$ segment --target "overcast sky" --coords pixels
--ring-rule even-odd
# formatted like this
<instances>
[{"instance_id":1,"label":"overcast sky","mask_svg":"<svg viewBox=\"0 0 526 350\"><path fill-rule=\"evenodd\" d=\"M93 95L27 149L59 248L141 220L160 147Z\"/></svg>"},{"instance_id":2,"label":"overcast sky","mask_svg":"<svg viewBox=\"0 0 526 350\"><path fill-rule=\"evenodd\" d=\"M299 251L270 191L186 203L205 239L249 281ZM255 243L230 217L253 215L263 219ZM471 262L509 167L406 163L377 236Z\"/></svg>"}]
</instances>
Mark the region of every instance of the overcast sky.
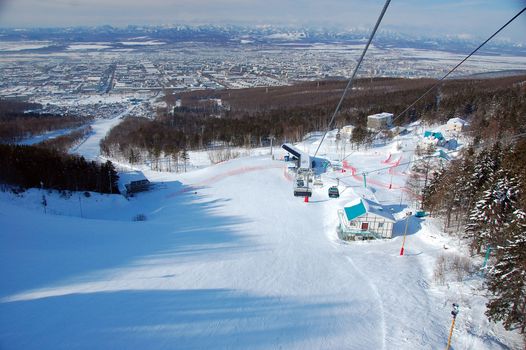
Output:
<instances>
[{"instance_id":1,"label":"overcast sky","mask_svg":"<svg viewBox=\"0 0 526 350\"><path fill-rule=\"evenodd\" d=\"M125 26L131 24L143 25L184 24L258 24L334 26L342 28L362 27L367 28L372 27L384 3L383 0L300 0L293 1L280 0L0 0L0 27L49 27L87 25L104 25ZM381 29L394 29L413 34L458 35L477 37L487 37L514 15L526 6L526 0L393 0L386 14ZM526 43L526 11L498 37Z\"/></svg>"}]
</instances>

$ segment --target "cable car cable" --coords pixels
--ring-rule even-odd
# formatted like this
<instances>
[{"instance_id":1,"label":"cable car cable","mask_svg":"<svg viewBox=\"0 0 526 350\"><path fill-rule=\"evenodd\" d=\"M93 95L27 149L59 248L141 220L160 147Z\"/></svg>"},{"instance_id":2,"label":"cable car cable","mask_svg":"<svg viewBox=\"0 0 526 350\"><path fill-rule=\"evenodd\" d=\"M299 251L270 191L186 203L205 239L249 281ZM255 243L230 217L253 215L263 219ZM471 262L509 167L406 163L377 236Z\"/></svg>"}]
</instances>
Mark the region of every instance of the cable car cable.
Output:
<instances>
[{"instance_id":1,"label":"cable car cable","mask_svg":"<svg viewBox=\"0 0 526 350\"><path fill-rule=\"evenodd\" d=\"M441 78L430 88L404 110L395 117L392 121L394 121L400 117L408 111L412 107L428 94L430 92L441 84L444 79L445 79L474 54L488 42L505 28L510 24L519 16L526 11L526 7L525 7L506 23L502 26L487 39L475 49L459 63L454 67L446 74Z\"/></svg>"},{"instance_id":2,"label":"cable car cable","mask_svg":"<svg viewBox=\"0 0 526 350\"><path fill-rule=\"evenodd\" d=\"M441 78L430 88L419 97L405 109L395 117L392 121L396 120L406 113L406 112L423 98L430 92L441 84L443 80L444 80L474 54L494 37L510 24L518 17L524 12L526 11L526 7L525 7L516 14L496 31L475 49L445 75ZM323 137L316 151L317 153L323 141ZM350 154L342 158L345 159L350 156L353 152ZM514 137L519 137L524 134L519 134ZM380 133L378 132L375 137ZM407 162L402 164L408 164ZM380 169L383 170L384 168Z\"/></svg>"},{"instance_id":3,"label":"cable car cable","mask_svg":"<svg viewBox=\"0 0 526 350\"><path fill-rule=\"evenodd\" d=\"M314 158L316 156L338 112L348 92L352 88L352 84L355 77L360 66L374 36L379 26L390 3L390 0L387 0L379 16L367 43L359 59L351 77L348 82L333 114L327 126L327 129L324 134L314 154Z\"/></svg>"}]
</instances>

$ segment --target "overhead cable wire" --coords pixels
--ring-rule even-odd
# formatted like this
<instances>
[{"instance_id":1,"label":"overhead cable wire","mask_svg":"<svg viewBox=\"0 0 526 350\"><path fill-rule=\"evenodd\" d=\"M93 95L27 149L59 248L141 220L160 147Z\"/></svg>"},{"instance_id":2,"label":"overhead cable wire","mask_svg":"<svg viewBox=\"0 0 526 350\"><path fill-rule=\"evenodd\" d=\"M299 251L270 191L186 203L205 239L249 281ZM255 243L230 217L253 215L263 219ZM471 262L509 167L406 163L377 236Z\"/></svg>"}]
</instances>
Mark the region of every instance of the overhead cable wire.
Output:
<instances>
[{"instance_id":1,"label":"overhead cable wire","mask_svg":"<svg viewBox=\"0 0 526 350\"><path fill-rule=\"evenodd\" d=\"M434 89L439 86L442 82L444 80L474 54L494 37L510 24L518 17L524 12L526 11L526 7L525 7L515 15L503 25L475 49L445 75L441 78L430 88L426 91L405 109L395 117L392 121L396 120L406 113L406 112L423 98ZM323 137L316 151L316 153L320 147L322 141L323 142ZM342 158L344 159L350 156L352 153ZM519 136L523 136L520 133ZM378 132L376 135L380 134Z\"/></svg>"},{"instance_id":2,"label":"overhead cable wire","mask_svg":"<svg viewBox=\"0 0 526 350\"><path fill-rule=\"evenodd\" d=\"M379 26L390 3L390 0L386 0L386 1L378 19L366 45L359 59L351 77L348 82L333 114L327 126L327 129L324 134L314 154L314 158L316 156L336 116L339 111L344 100L348 93L352 88L353 81L356 75L366 53Z\"/></svg>"},{"instance_id":3,"label":"overhead cable wire","mask_svg":"<svg viewBox=\"0 0 526 350\"><path fill-rule=\"evenodd\" d=\"M444 79L445 79L466 61L474 54L494 37L515 20L519 16L526 11L526 7L525 7L520 11L482 43L453 68L446 74L441 78L430 88L425 92L404 110L395 117L393 121L397 119L403 115L411 108L429 93L441 84Z\"/></svg>"}]
</instances>

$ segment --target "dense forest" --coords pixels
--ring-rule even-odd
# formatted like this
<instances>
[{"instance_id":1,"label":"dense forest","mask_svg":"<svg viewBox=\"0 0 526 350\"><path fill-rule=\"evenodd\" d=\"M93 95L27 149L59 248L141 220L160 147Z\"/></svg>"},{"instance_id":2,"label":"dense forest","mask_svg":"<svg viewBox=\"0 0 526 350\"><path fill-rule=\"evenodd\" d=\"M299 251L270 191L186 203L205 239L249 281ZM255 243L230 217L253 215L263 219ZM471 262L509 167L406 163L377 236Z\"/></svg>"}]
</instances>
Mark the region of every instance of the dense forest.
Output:
<instances>
[{"instance_id":1,"label":"dense forest","mask_svg":"<svg viewBox=\"0 0 526 350\"><path fill-rule=\"evenodd\" d=\"M39 106L16 100L0 100L0 183L24 189L32 187L65 190L94 191L104 193L119 193L117 184L118 176L111 162L101 164L86 161L84 158L67 154L68 149L92 131L89 125L85 125L91 119L54 115L42 115L23 112ZM21 146L10 144L24 138L54 130L76 128L73 132L40 143L33 146Z\"/></svg>"},{"instance_id":2,"label":"dense forest","mask_svg":"<svg viewBox=\"0 0 526 350\"><path fill-rule=\"evenodd\" d=\"M111 161L101 164L93 161L89 162L82 157L62 153L54 150L30 146L0 144L0 183L18 186L22 188L44 188L62 190L94 191L102 193L119 193L118 186L118 176Z\"/></svg>"},{"instance_id":3,"label":"dense forest","mask_svg":"<svg viewBox=\"0 0 526 350\"><path fill-rule=\"evenodd\" d=\"M78 144L86 138L92 131L91 126L87 125L88 126L83 126L68 133L54 138L48 139L37 144L34 146L38 147L50 149L65 153L69 151L71 147Z\"/></svg>"},{"instance_id":4,"label":"dense forest","mask_svg":"<svg viewBox=\"0 0 526 350\"><path fill-rule=\"evenodd\" d=\"M472 253L480 255L492 252L494 268L487 275L487 287L491 293L487 311L488 318L495 321L503 321L507 330L518 326L524 334L526 326L526 138L517 138L494 143L490 146L478 147L470 147L464 150L462 156L434 172L430 182L424 189L423 205L433 215L444 218L446 227L454 226L468 240Z\"/></svg>"},{"instance_id":5,"label":"dense forest","mask_svg":"<svg viewBox=\"0 0 526 350\"><path fill-rule=\"evenodd\" d=\"M432 215L443 219L445 231L461 235L467 240L473 255L490 256L492 269L486 271L486 286L489 292L489 300L486 313L490 320L503 322L506 329L519 328L524 335L526 327L526 103L526 87L523 76L521 80L509 79L495 79L470 82L466 87L462 80L448 83L455 93L449 98L442 98L439 110L424 114L429 119L439 115L440 110L447 109L465 116L471 123L470 132L473 139L473 144L464 149L459 157L429 171L429 180L422 192L422 207ZM440 90L445 94L447 86Z\"/></svg>"},{"instance_id":6,"label":"dense forest","mask_svg":"<svg viewBox=\"0 0 526 350\"><path fill-rule=\"evenodd\" d=\"M232 90L218 90L198 91L176 94L167 93L166 100L169 107L151 118L129 118L111 131L101 143L103 154L135 163L155 159L160 156L178 158L189 149L203 149L217 144L250 147L265 145L268 141L269 136L274 136L277 142L298 141L308 132L325 129L346 84L344 81L321 81L297 84L293 86ZM446 81L437 89L421 100L410 110L395 120L397 126L420 119L432 122L444 122L457 115L471 122L471 134L478 140L501 137L514 133L526 124L525 76L512 77L489 79L463 79ZM367 115L382 112L400 113L436 82L429 79L374 78L358 80L335 120L334 128L350 124L364 129ZM366 136L357 141L368 141ZM180 106L174 107L179 100Z\"/></svg>"},{"instance_id":7,"label":"dense forest","mask_svg":"<svg viewBox=\"0 0 526 350\"><path fill-rule=\"evenodd\" d=\"M421 192L423 208L432 215L443 219L445 231L465 238L474 256L490 256L490 268L485 273L485 282L489 297L486 314L491 321L502 321L507 330L518 328L524 335L526 328L526 96L525 76L517 79L496 79L477 81L453 81L440 88L440 102L438 107L423 113L421 117L432 122L436 120L443 122L445 116L459 115L470 121L470 132L473 142L469 147L463 149L461 155L449 162L432 162L429 153L424 150L419 161L414 164L412 173L425 178L426 184ZM407 185L411 188L412 175Z\"/></svg>"},{"instance_id":8,"label":"dense forest","mask_svg":"<svg viewBox=\"0 0 526 350\"><path fill-rule=\"evenodd\" d=\"M87 124L93 118L45 114L41 114L25 111L39 108L41 105L15 100L0 99L0 143L15 143L25 138L51 131L61 129L68 129L77 128Z\"/></svg>"}]
</instances>

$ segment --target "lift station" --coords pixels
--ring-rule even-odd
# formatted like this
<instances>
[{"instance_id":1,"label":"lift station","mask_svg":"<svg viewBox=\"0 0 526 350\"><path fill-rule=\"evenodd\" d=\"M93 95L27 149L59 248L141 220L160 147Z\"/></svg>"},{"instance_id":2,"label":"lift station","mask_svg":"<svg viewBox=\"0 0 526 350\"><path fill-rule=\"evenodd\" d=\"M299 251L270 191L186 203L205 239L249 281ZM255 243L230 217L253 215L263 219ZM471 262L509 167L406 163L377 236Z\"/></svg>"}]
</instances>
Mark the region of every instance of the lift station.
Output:
<instances>
[{"instance_id":1,"label":"lift station","mask_svg":"<svg viewBox=\"0 0 526 350\"><path fill-rule=\"evenodd\" d=\"M282 145L282 148L291 154L296 160L296 173L293 190L294 196L301 197L312 197L312 190L309 186L310 181L312 181L314 174L312 168L311 156L307 153L302 151L290 144L287 143Z\"/></svg>"}]
</instances>

